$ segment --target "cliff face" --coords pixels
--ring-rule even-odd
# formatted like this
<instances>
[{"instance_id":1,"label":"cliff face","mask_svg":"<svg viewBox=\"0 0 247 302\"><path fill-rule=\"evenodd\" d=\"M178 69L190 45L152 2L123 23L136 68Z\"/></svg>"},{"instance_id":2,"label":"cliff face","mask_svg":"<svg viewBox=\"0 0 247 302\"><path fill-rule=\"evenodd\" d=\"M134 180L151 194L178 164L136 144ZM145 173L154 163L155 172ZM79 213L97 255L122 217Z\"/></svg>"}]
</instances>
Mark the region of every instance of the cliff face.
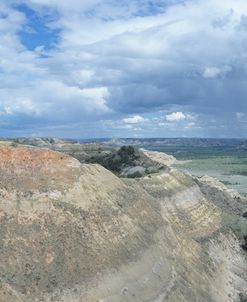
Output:
<instances>
[{"instance_id":1,"label":"cliff face","mask_svg":"<svg viewBox=\"0 0 247 302\"><path fill-rule=\"evenodd\" d=\"M218 194L210 195L210 189L214 186L208 182L195 180L190 176L173 170L135 180L131 179L120 179L101 166L81 164L75 159L63 154L31 147L12 147L0 146L0 153L0 267L0 302L23 301L89 302L148 301L201 301L245 301L247 293L247 283L246 256L239 241L234 234L224 227L222 220L224 200L228 203L231 197L226 191L219 204L215 199ZM213 188L214 192L221 194L220 188ZM241 210L245 205L243 201Z\"/></svg>"}]
</instances>

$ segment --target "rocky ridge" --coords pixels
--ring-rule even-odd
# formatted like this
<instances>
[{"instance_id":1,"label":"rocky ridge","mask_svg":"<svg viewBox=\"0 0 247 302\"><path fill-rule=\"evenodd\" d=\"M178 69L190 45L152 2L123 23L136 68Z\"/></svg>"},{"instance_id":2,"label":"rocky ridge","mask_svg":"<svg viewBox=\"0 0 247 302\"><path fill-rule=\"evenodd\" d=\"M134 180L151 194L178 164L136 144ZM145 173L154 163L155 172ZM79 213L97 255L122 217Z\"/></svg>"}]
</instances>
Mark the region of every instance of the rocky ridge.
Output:
<instances>
[{"instance_id":1,"label":"rocky ridge","mask_svg":"<svg viewBox=\"0 0 247 302\"><path fill-rule=\"evenodd\" d=\"M108 143L102 144L93 142L89 143L81 143L71 140L65 140L54 138L25 138L13 140L11 144L14 146L23 145L29 145L49 149L67 154L77 159L82 163L97 163L103 166L118 176L123 177L140 177L148 174L155 173L162 169L165 169L167 165L171 165L175 160L174 156L170 156L163 154L161 157L158 153L137 148L129 145L119 147L106 144Z\"/></svg>"},{"instance_id":2,"label":"rocky ridge","mask_svg":"<svg viewBox=\"0 0 247 302\"><path fill-rule=\"evenodd\" d=\"M171 169L136 179L121 179L98 164L82 164L77 160L65 154L34 147L21 146L13 147L2 144L0 148L0 241L0 302L38 301L75 302L83 301L88 302L155 301L188 301L243 302L247 297L247 287L246 254L241 245L241 241L224 222L223 216L225 212L240 216L247 208L240 196L236 198L226 188L204 179L195 179L190 175ZM227 207L232 203L239 205L237 214L234 207Z\"/></svg>"}]
</instances>

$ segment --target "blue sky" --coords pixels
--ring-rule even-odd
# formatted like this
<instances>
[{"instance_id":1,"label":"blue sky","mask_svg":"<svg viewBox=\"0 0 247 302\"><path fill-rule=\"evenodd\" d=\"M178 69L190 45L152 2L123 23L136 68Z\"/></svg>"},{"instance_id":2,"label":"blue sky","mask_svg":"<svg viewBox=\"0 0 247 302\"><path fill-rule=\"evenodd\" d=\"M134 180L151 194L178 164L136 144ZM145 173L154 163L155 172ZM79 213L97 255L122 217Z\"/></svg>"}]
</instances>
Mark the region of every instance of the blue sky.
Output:
<instances>
[{"instance_id":1,"label":"blue sky","mask_svg":"<svg viewBox=\"0 0 247 302\"><path fill-rule=\"evenodd\" d=\"M101 137L247 137L247 7L246 0L226 0L222 1L204 0L92 0L88 1L76 0L1 0L0 8L0 136L51 136L84 138Z\"/></svg>"},{"instance_id":2,"label":"blue sky","mask_svg":"<svg viewBox=\"0 0 247 302\"><path fill-rule=\"evenodd\" d=\"M21 44L25 46L28 50L33 51L38 47L42 46L44 49L48 51L56 46L59 42L59 36L60 32L59 29L53 29L48 26L49 23L57 19L57 14L43 14L38 12L34 9L25 4L20 4L15 6L16 10L24 15L26 19L25 25L21 29L18 33L20 40Z\"/></svg>"}]
</instances>

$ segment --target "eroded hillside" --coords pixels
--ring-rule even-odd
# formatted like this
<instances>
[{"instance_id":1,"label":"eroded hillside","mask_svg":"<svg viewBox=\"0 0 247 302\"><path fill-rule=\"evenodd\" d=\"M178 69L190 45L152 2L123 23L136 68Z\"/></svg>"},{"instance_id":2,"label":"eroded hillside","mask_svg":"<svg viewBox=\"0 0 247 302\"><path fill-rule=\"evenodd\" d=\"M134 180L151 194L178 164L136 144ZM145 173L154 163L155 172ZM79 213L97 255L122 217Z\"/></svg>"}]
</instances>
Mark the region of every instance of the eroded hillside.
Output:
<instances>
[{"instance_id":1,"label":"eroded hillside","mask_svg":"<svg viewBox=\"0 0 247 302\"><path fill-rule=\"evenodd\" d=\"M98 163L118 176L123 177L140 177L152 173L156 173L160 170L165 169L167 165L173 164L176 160L173 156L168 156L163 153L161 157L159 152L151 152L151 157L149 151L137 148L133 146L127 145L119 147L106 144L102 144L93 142L89 143L80 143L75 141L52 138L22 138L9 141L9 144L13 146L24 145L29 145L61 152L77 159L82 163Z\"/></svg>"},{"instance_id":2,"label":"eroded hillside","mask_svg":"<svg viewBox=\"0 0 247 302\"><path fill-rule=\"evenodd\" d=\"M0 302L31 301L80 302L161 301L213 301L217 302L244 301L247 297L247 272L246 252L242 249L240 240L223 222L223 216L229 203L233 201L239 205L237 215L241 215L246 211L245 202L209 181L194 179L190 176L172 169L137 179L121 179L99 165L79 163L76 159L64 154L33 147L18 146L14 147L1 145L0 150L0 241L0 278L1 282L0 295ZM233 213L231 208L227 214Z\"/></svg>"}]
</instances>

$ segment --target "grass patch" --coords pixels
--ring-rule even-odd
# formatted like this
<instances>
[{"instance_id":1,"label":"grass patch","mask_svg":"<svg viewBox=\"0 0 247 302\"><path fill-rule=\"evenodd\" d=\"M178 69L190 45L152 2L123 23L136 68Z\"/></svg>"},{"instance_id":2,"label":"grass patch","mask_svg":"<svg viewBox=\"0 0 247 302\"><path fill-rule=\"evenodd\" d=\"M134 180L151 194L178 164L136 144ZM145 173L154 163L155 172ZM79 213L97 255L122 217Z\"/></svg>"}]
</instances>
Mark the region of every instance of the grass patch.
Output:
<instances>
[{"instance_id":1,"label":"grass patch","mask_svg":"<svg viewBox=\"0 0 247 302\"><path fill-rule=\"evenodd\" d=\"M224 213L222 216L222 222L225 227L229 228L237 235L241 237L243 237L247 236L247 219L236 215L233 215Z\"/></svg>"}]
</instances>

